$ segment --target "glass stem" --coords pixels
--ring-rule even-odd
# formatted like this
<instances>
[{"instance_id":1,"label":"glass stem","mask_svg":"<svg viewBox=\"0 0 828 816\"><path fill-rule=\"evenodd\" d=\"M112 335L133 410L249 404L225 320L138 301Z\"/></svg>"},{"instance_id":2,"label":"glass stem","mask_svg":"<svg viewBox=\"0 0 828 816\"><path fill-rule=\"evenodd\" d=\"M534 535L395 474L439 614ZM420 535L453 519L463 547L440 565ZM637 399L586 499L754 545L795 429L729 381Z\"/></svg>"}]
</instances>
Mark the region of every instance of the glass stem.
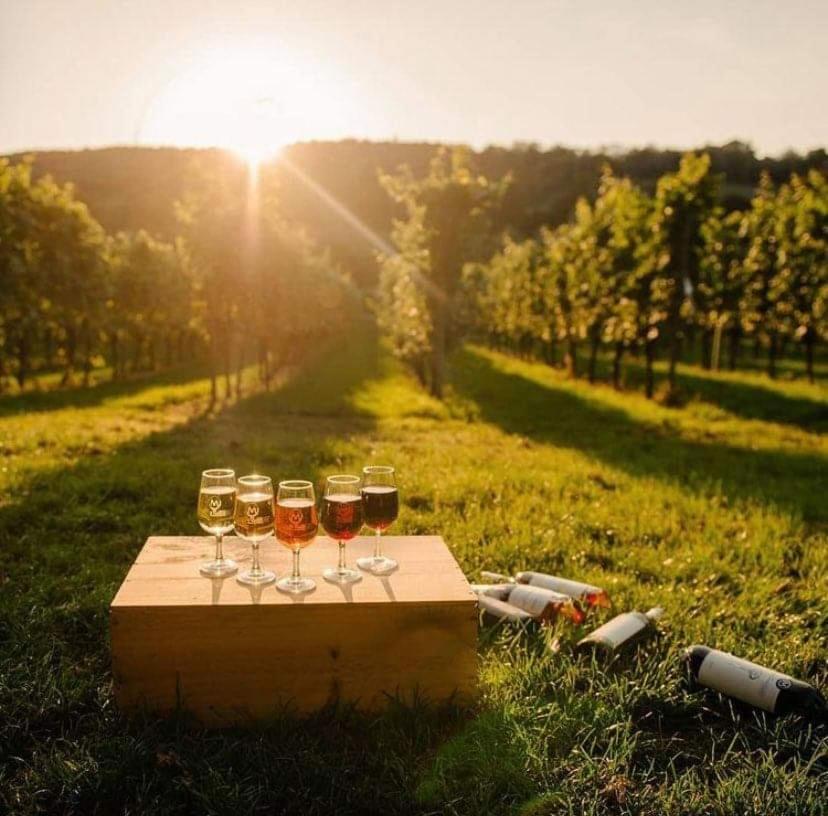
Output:
<instances>
[{"instance_id":1,"label":"glass stem","mask_svg":"<svg viewBox=\"0 0 828 816\"><path fill-rule=\"evenodd\" d=\"M374 553L374 559L378 560L382 558L381 537L381 532L378 528L376 531Z\"/></svg>"},{"instance_id":2,"label":"glass stem","mask_svg":"<svg viewBox=\"0 0 828 816\"><path fill-rule=\"evenodd\" d=\"M258 575L261 571L259 560L259 542L254 542L252 546L253 546L253 562L251 570L251 574Z\"/></svg>"},{"instance_id":3,"label":"glass stem","mask_svg":"<svg viewBox=\"0 0 828 816\"><path fill-rule=\"evenodd\" d=\"M215 561L223 561L223 534L219 532L216 536L216 552Z\"/></svg>"},{"instance_id":4,"label":"glass stem","mask_svg":"<svg viewBox=\"0 0 828 816\"><path fill-rule=\"evenodd\" d=\"M339 558L338 571L341 575L346 572L345 547L345 542L341 540L338 542L339 546Z\"/></svg>"},{"instance_id":5,"label":"glass stem","mask_svg":"<svg viewBox=\"0 0 828 816\"><path fill-rule=\"evenodd\" d=\"M300 577L299 563L300 549L294 549L293 554L293 561L292 580L296 583Z\"/></svg>"}]
</instances>

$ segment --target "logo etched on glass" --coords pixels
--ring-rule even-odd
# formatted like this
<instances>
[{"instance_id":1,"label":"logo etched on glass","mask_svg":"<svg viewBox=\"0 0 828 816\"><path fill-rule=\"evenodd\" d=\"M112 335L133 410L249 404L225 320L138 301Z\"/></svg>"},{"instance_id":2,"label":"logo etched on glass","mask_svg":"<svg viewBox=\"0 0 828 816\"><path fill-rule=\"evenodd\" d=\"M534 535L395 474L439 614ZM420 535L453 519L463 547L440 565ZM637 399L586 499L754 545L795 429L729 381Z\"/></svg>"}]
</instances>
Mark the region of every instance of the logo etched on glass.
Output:
<instances>
[{"instance_id":1,"label":"logo etched on glass","mask_svg":"<svg viewBox=\"0 0 828 816\"><path fill-rule=\"evenodd\" d=\"M339 502L336 508L336 516L338 521L343 524L347 524L353 521L355 508L353 503L349 502Z\"/></svg>"}]
</instances>

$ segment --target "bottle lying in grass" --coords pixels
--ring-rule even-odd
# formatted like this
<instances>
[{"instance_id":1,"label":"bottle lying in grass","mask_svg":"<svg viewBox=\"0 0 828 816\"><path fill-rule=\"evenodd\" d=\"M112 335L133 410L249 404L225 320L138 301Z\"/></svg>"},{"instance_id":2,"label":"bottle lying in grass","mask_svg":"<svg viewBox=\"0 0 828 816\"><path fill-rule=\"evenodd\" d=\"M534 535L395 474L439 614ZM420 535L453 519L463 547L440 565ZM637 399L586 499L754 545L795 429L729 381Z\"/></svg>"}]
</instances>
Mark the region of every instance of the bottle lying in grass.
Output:
<instances>
[{"instance_id":1,"label":"bottle lying in grass","mask_svg":"<svg viewBox=\"0 0 828 816\"><path fill-rule=\"evenodd\" d=\"M663 614L663 609L659 607L654 607L644 614L636 611L620 614L601 626L585 637L577 644L576 649L582 652L592 651L606 655L611 655L655 633L655 623Z\"/></svg>"},{"instance_id":2,"label":"bottle lying in grass","mask_svg":"<svg viewBox=\"0 0 828 816\"><path fill-rule=\"evenodd\" d=\"M811 718L828 720L828 704L820 692L808 683L721 651L702 645L693 645L686 650L685 657L691 684L716 690L724 695L776 715L798 714Z\"/></svg>"},{"instance_id":3,"label":"bottle lying in grass","mask_svg":"<svg viewBox=\"0 0 828 816\"><path fill-rule=\"evenodd\" d=\"M612 605L606 591L596 586L543 573L531 571L518 572L514 579L495 573L486 572L480 573L485 580L508 583L512 582L545 588L561 594L567 595L588 608L596 606L608 608Z\"/></svg>"},{"instance_id":4,"label":"bottle lying in grass","mask_svg":"<svg viewBox=\"0 0 828 816\"><path fill-rule=\"evenodd\" d=\"M524 571L516 574L515 579L519 583L546 588L567 595L579 601L588 607L598 606L608 608L612 605L606 591L596 586L533 571Z\"/></svg>"},{"instance_id":5,"label":"bottle lying in grass","mask_svg":"<svg viewBox=\"0 0 828 816\"><path fill-rule=\"evenodd\" d=\"M543 622L555 620L560 616L567 618L576 623L581 623L584 619L584 613L575 604L569 596L538 587L512 583L501 583L492 585L472 585L472 590L482 597L493 598L526 613L534 619Z\"/></svg>"},{"instance_id":6,"label":"bottle lying in grass","mask_svg":"<svg viewBox=\"0 0 828 816\"><path fill-rule=\"evenodd\" d=\"M495 621L502 621L521 624L527 624L535 620L531 614L498 598L483 594L479 594L478 597L479 606L485 617L489 618Z\"/></svg>"}]
</instances>

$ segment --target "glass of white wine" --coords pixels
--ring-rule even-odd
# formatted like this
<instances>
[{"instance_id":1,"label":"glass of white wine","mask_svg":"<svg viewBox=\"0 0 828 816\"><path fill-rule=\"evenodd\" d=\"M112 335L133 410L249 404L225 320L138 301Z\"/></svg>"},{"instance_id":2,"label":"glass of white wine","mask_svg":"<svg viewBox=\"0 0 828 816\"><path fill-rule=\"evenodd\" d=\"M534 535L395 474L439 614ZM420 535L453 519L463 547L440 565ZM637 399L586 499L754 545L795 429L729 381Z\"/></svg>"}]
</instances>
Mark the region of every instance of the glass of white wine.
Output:
<instances>
[{"instance_id":1,"label":"glass of white wine","mask_svg":"<svg viewBox=\"0 0 828 816\"><path fill-rule=\"evenodd\" d=\"M237 578L238 583L250 586L259 586L272 583L276 577L274 572L262 569L259 559L260 543L274 532L274 508L272 480L268 477L254 474L238 478L234 523L236 534L240 537L251 542L253 551L253 560L251 568L240 573Z\"/></svg>"},{"instance_id":2,"label":"glass of white wine","mask_svg":"<svg viewBox=\"0 0 828 816\"><path fill-rule=\"evenodd\" d=\"M231 469L209 469L202 472L197 513L199 524L203 530L216 537L216 551L214 560L201 564L200 573L209 578L226 577L237 572L238 567L235 561L224 557L223 552L223 536L233 530L236 489L235 472Z\"/></svg>"}]
</instances>

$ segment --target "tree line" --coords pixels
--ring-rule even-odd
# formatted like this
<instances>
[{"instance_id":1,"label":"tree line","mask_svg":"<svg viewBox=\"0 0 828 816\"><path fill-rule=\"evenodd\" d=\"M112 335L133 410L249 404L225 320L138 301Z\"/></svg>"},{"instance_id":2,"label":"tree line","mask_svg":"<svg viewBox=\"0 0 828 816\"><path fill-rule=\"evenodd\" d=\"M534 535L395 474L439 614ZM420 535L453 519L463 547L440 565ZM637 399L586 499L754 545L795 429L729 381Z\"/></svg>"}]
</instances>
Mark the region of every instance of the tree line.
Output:
<instances>
[{"instance_id":1,"label":"tree line","mask_svg":"<svg viewBox=\"0 0 828 816\"><path fill-rule=\"evenodd\" d=\"M236 176L232 184L203 170L196 185L175 205L179 234L173 241L160 240L143 230L107 234L69 185L60 186L48 177L33 179L30 162L0 163L0 391L12 377L23 390L38 372L59 372L61 384L89 383L93 369L109 365L113 379L196 359L207 364L211 379L213 400L217 399L219 378L223 374L226 392L240 394L243 368L255 363L266 386L279 368L297 363L303 353L340 327L348 310L342 306L353 295L345 279L327 255L281 216L272 182L264 177L252 197L246 178Z\"/></svg>"},{"instance_id":2,"label":"tree line","mask_svg":"<svg viewBox=\"0 0 828 816\"><path fill-rule=\"evenodd\" d=\"M661 355L668 361L668 393L676 393L676 364L697 346L704 366L736 368L745 340L765 349L769 376L775 376L780 355L796 345L803 349L808 377L813 380L815 346L828 336L828 183L817 169L776 184L766 173L745 209L727 211L721 203L722 178L712 171L710 155L689 153L683 156L677 170L661 175L651 193L604 167L594 202L580 197L568 222L540 229L538 236L519 241L507 236L492 255L484 260L487 231L508 187L508 176L495 184L471 170L466 153L438 155L426 175L416 179L408 168L381 180L387 191L405 208L391 235L398 253L381 257L379 315L396 355L407 362L435 395L442 395L444 357L453 340L469 335L499 348L564 365L573 377L583 374L593 382L601 354L611 357L612 383L620 388L626 355L643 356L648 397L654 395L654 361Z\"/></svg>"},{"instance_id":3,"label":"tree line","mask_svg":"<svg viewBox=\"0 0 828 816\"><path fill-rule=\"evenodd\" d=\"M51 174L56 180L75 182L78 194L109 232L144 230L172 242L181 232L172 204L186 195L203 166L212 174L243 177L245 168L228 153L217 150L123 147L78 151L43 151L34 156L34 175ZM621 150L587 150L525 143L508 146L492 146L470 153L470 163L477 173L491 179L510 175L511 181L498 207L491 213L491 227L497 235L507 229L518 241L536 234L541 227L566 223L579 196L594 200L603 165L609 165L617 176L628 177L651 195L660 176L675 169L682 155L676 151L649 147ZM390 203L376 171L393 174L400 165L408 165L417 178L426 175L439 146L433 143L373 142L350 139L333 142L306 142L288 147L283 155L365 225L386 240L390 234L393 218L403 217L403 210ZM377 273L373 247L335 209L324 202L299 176L275 165L268 170L278 177L280 210L291 223L301 223L316 243L330 248L333 258L346 269L360 287L368 288L376 285ZM736 141L706 148L714 172L725 176L719 195L725 210L745 208L763 172L778 184L787 180L793 172L803 177L812 168L828 175L828 153L822 148L799 154L791 152L775 157L758 157L749 144Z\"/></svg>"}]
</instances>

